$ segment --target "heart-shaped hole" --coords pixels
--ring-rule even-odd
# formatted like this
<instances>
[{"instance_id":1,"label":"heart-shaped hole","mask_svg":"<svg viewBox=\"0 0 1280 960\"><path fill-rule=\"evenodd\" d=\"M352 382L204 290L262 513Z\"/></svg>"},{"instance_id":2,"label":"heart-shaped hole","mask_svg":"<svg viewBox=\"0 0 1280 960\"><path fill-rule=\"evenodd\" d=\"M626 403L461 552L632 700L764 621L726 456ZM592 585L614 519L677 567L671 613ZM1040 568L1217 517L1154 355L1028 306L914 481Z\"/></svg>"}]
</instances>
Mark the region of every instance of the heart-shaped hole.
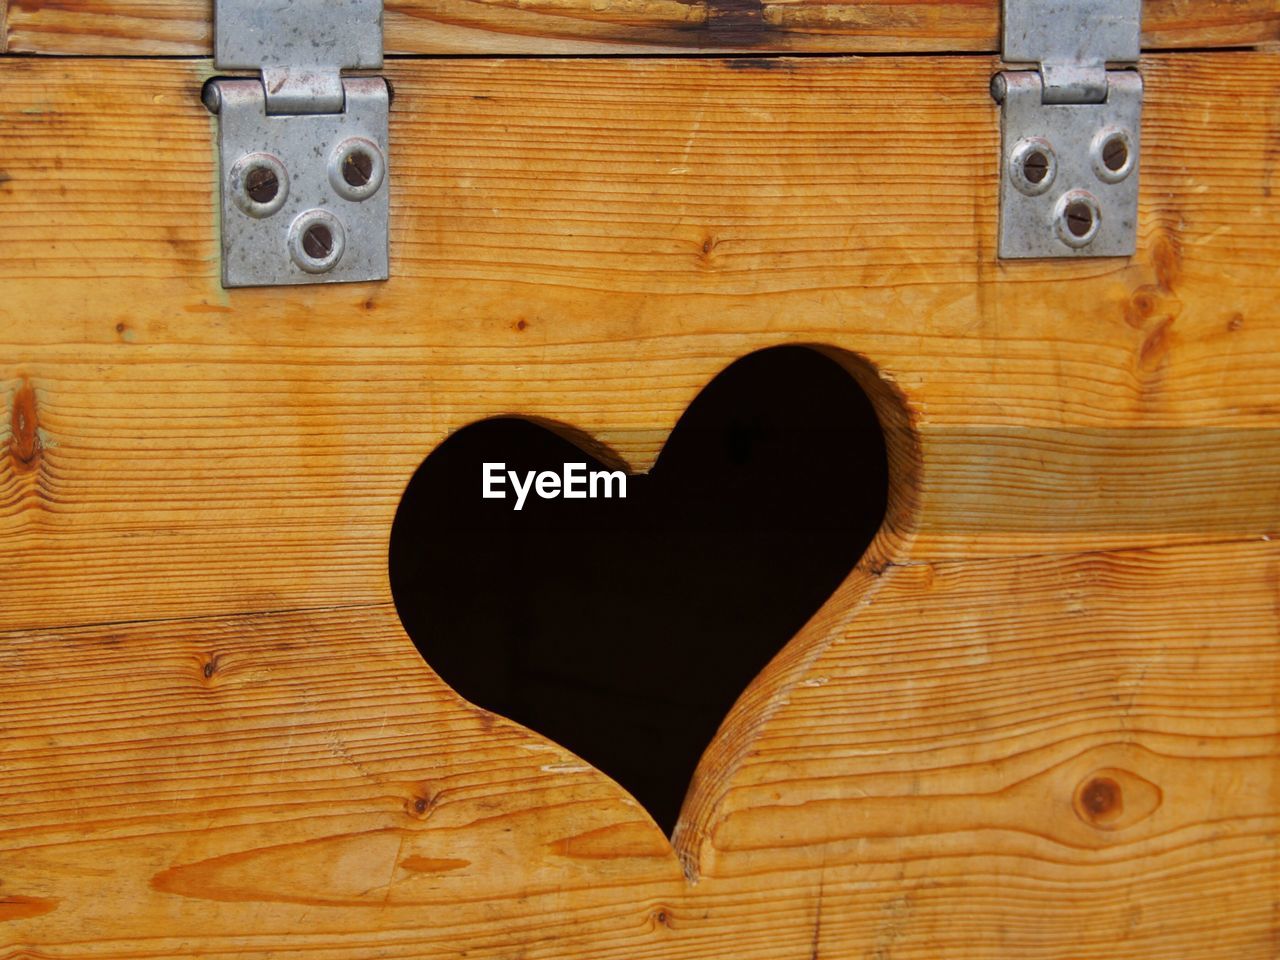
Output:
<instances>
[{"instance_id":1,"label":"heart-shaped hole","mask_svg":"<svg viewBox=\"0 0 1280 960\"><path fill-rule=\"evenodd\" d=\"M813 348L776 347L745 356L720 373L685 411L649 474L627 475L625 499L614 476L610 498L598 482L594 498L541 497L535 480L520 503L514 488L543 470L563 479L565 463L581 463L584 475L626 470L610 453L565 429L511 416L463 426L435 449L412 478L396 515L390 542L390 581L400 619L427 663L466 700L528 726L569 749L625 786L670 834L698 760L741 692L819 608L856 564L885 518L889 495L889 468L884 434L869 396L844 364ZM504 498L481 496L487 462L491 478L490 491Z\"/></svg>"}]
</instances>

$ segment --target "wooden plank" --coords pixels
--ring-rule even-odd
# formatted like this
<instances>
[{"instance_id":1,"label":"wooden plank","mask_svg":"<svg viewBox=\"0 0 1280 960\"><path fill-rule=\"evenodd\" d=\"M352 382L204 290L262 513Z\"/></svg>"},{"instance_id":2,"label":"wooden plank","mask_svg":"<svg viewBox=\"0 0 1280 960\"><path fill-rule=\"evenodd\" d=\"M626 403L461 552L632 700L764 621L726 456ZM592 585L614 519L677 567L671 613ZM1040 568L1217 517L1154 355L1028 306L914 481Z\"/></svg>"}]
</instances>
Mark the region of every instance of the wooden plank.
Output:
<instances>
[{"instance_id":1,"label":"wooden plank","mask_svg":"<svg viewBox=\"0 0 1280 960\"><path fill-rule=\"evenodd\" d=\"M531 54L758 51L819 53L997 51L1000 0L695 0L391 0L386 4L385 33L388 52L407 54ZM130 55L209 55L211 48L210 5L196 0L68 0L55 4L31 0L14 0L8 35L12 51L40 53ZM1147 49L1259 45L1280 41L1280 9L1274 0L1144 0L1144 44Z\"/></svg>"},{"instance_id":2,"label":"wooden plank","mask_svg":"<svg viewBox=\"0 0 1280 960\"><path fill-rule=\"evenodd\" d=\"M705 760L674 849L619 787L538 736L461 703L419 662L388 603L283 614L0 634L0 877L0 956L154 957L637 958L985 957L1042 960L1064 956L1268 960L1273 957L1280 791L1276 705L1280 662L1275 603L1280 547L1259 543L982 561L908 562L856 575L749 692Z\"/></svg>"},{"instance_id":3,"label":"wooden plank","mask_svg":"<svg viewBox=\"0 0 1280 960\"><path fill-rule=\"evenodd\" d=\"M1066 954L1144 960L1271 960L1275 955L1280 667L1280 377L1280 200L1274 196L1276 54L1232 53L1149 58L1139 254L1129 262L1001 263L994 259L997 115L986 94L989 57L822 61L394 62L393 279L385 284L224 292L218 282L214 122L197 103L207 63L5 59L0 74L0 545L0 957L411 958L1059 960ZM543 739L461 702L424 666L397 623L386 583L386 537L401 490L419 461L449 432L486 414L515 412L573 423L643 469L700 386L738 355L779 342L816 344L873 362L895 459L892 523L848 580L742 697L703 761L672 844L614 783Z\"/></svg>"},{"instance_id":4,"label":"wooden plank","mask_svg":"<svg viewBox=\"0 0 1280 960\"><path fill-rule=\"evenodd\" d=\"M448 62L395 64L393 279L385 284L226 291L219 286L214 121L197 102L206 67L196 63L4 61L0 132L0 540L9 559L0 593L0 625L28 628L384 601L387 538L400 493L420 461L448 433L481 417L512 411L574 424L644 470L687 404L719 370L749 351L782 342L820 343L869 358L898 393L919 437L924 469L895 486L914 506L901 520L914 559L1013 555L1247 538L1280 532L1279 203L1273 191L1276 55L1221 54L1155 58L1148 66L1139 254L1131 260L1001 264L995 257L997 114L985 91L992 61L905 58L755 64L699 62Z\"/></svg>"}]
</instances>

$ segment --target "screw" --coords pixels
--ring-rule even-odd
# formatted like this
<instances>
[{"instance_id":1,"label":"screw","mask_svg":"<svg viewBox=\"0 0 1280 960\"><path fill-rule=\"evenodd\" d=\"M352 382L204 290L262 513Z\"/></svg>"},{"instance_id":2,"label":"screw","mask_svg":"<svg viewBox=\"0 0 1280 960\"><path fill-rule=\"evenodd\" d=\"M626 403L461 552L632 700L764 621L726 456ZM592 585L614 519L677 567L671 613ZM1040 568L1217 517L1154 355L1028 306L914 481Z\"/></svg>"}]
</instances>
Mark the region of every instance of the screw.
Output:
<instances>
[{"instance_id":1,"label":"screw","mask_svg":"<svg viewBox=\"0 0 1280 960\"><path fill-rule=\"evenodd\" d=\"M1065 213L1067 226L1074 237L1082 238L1088 234L1093 224L1093 213L1090 207L1082 201L1077 200L1068 204Z\"/></svg>"},{"instance_id":2,"label":"screw","mask_svg":"<svg viewBox=\"0 0 1280 960\"><path fill-rule=\"evenodd\" d=\"M275 172L267 167L254 167L245 178L245 189L249 196L257 203L268 203L276 197L279 187L279 181Z\"/></svg>"},{"instance_id":3,"label":"screw","mask_svg":"<svg viewBox=\"0 0 1280 960\"><path fill-rule=\"evenodd\" d=\"M319 261L328 256L333 251L333 237L330 228L322 223L315 223L308 227L304 233L302 243L305 253L313 259Z\"/></svg>"},{"instance_id":4,"label":"screw","mask_svg":"<svg viewBox=\"0 0 1280 960\"><path fill-rule=\"evenodd\" d=\"M1047 191L1055 180L1057 164L1053 147L1046 139L1038 137L1027 137L1014 144L1007 161L1009 176L1013 186L1026 196L1037 196Z\"/></svg>"},{"instance_id":5,"label":"screw","mask_svg":"<svg viewBox=\"0 0 1280 960\"><path fill-rule=\"evenodd\" d=\"M235 162L228 175L226 186L235 205L245 214L256 219L263 219L276 213L286 201L289 190L289 177L286 169L278 158L266 152L256 152L244 155Z\"/></svg>"},{"instance_id":6,"label":"screw","mask_svg":"<svg viewBox=\"0 0 1280 960\"><path fill-rule=\"evenodd\" d=\"M294 264L304 272L315 274L329 272L342 260L346 246L346 235L342 222L330 212L318 208L305 211L294 218L289 230L287 244L289 254Z\"/></svg>"},{"instance_id":7,"label":"screw","mask_svg":"<svg viewBox=\"0 0 1280 960\"><path fill-rule=\"evenodd\" d=\"M1055 208L1054 218L1059 239L1070 247L1077 249L1083 248L1093 241L1097 235L1101 225L1101 214L1097 198L1086 191L1077 189L1069 191L1060 198Z\"/></svg>"},{"instance_id":8,"label":"screw","mask_svg":"<svg viewBox=\"0 0 1280 960\"><path fill-rule=\"evenodd\" d=\"M1120 183L1129 176L1135 165L1134 146L1127 131L1113 127L1101 129L1095 136L1091 145L1092 162L1094 171L1098 178L1105 183Z\"/></svg>"},{"instance_id":9,"label":"screw","mask_svg":"<svg viewBox=\"0 0 1280 960\"><path fill-rule=\"evenodd\" d=\"M1029 183L1038 184L1042 182L1049 173L1049 159L1043 152L1036 150L1026 155L1023 161L1023 172L1026 179Z\"/></svg>"},{"instance_id":10,"label":"screw","mask_svg":"<svg viewBox=\"0 0 1280 960\"><path fill-rule=\"evenodd\" d=\"M369 183L373 172L373 158L366 152L362 150L354 150L346 157L342 169L343 179L350 185L354 187L361 187Z\"/></svg>"},{"instance_id":11,"label":"screw","mask_svg":"<svg viewBox=\"0 0 1280 960\"><path fill-rule=\"evenodd\" d=\"M1103 150L1103 162L1109 170L1116 172L1122 169L1128 160L1128 148L1122 137L1117 136L1107 140Z\"/></svg>"},{"instance_id":12,"label":"screw","mask_svg":"<svg viewBox=\"0 0 1280 960\"><path fill-rule=\"evenodd\" d=\"M328 179L335 192L341 197L352 202L362 202L377 194L384 179L385 171L383 155L379 145L363 137L352 137L342 141L333 148L328 161Z\"/></svg>"}]
</instances>

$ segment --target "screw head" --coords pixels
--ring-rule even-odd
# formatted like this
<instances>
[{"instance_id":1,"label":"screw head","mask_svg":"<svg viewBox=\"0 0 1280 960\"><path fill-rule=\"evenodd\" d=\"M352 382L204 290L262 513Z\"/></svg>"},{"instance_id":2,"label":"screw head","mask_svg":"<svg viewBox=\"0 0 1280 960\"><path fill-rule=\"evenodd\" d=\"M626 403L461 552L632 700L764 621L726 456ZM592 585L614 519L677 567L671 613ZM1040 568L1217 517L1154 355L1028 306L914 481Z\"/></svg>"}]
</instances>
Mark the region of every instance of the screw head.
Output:
<instances>
[{"instance_id":1,"label":"screw head","mask_svg":"<svg viewBox=\"0 0 1280 960\"><path fill-rule=\"evenodd\" d=\"M1056 203L1054 219L1059 239L1064 243L1074 249L1080 249L1088 245L1096 237L1101 224L1101 212L1097 199L1086 190L1072 190L1064 194Z\"/></svg>"},{"instance_id":2,"label":"screw head","mask_svg":"<svg viewBox=\"0 0 1280 960\"><path fill-rule=\"evenodd\" d=\"M345 251L345 231L340 221L333 214L321 209L312 209L299 214L290 226L287 243L292 261L303 271L313 274L325 273L333 269L342 258Z\"/></svg>"},{"instance_id":3,"label":"screw head","mask_svg":"<svg viewBox=\"0 0 1280 960\"><path fill-rule=\"evenodd\" d=\"M357 150L347 155L342 168L343 179L352 187L360 187L365 185L370 181L373 167L373 161L370 155L362 151Z\"/></svg>"},{"instance_id":4,"label":"screw head","mask_svg":"<svg viewBox=\"0 0 1280 960\"><path fill-rule=\"evenodd\" d=\"M279 179L274 170L264 166L251 168L244 179L244 188L251 199L258 203L267 204L274 199L279 189Z\"/></svg>"},{"instance_id":5,"label":"screw head","mask_svg":"<svg viewBox=\"0 0 1280 960\"><path fill-rule=\"evenodd\" d=\"M344 199L360 202L378 193L385 177L386 167L384 154L378 145L369 139L361 137L352 137L341 142L332 150L328 164L328 173L331 186Z\"/></svg>"},{"instance_id":6,"label":"screw head","mask_svg":"<svg viewBox=\"0 0 1280 960\"><path fill-rule=\"evenodd\" d=\"M1008 172L1010 181L1018 191L1028 196L1036 196L1044 193L1050 188L1056 178L1058 166L1056 154L1048 140L1038 137L1029 137L1018 141L1010 153L1008 161Z\"/></svg>"},{"instance_id":7,"label":"screw head","mask_svg":"<svg viewBox=\"0 0 1280 960\"><path fill-rule=\"evenodd\" d=\"M1023 177L1032 184L1038 184L1045 180L1048 174L1050 165L1047 155L1039 151L1031 151L1023 160Z\"/></svg>"},{"instance_id":8,"label":"screw head","mask_svg":"<svg viewBox=\"0 0 1280 960\"><path fill-rule=\"evenodd\" d=\"M1131 137L1127 130L1116 127L1108 127L1099 131L1093 139L1090 150L1093 168L1096 175L1101 181L1108 183L1118 183L1127 178L1134 170L1137 160L1136 151Z\"/></svg>"},{"instance_id":9,"label":"screw head","mask_svg":"<svg viewBox=\"0 0 1280 960\"><path fill-rule=\"evenodd\" d=\"M332 252L334 244L332 231L324 223L313 223L302 233L302 245L306 254L314 260L323 260Z\"/></svg>"},{"instance_id":10,"label":"screw head","mask_svg":"<svg viewBox=\"0 0 1280 960\"><path fill-rule=\"evenodd\" d=\"M245 214L256 219L263 219L277 212L283 205L288 195L289 179L282 162L274 155L260 152L245 155L235 162L229 172L227 187L234 203Z\"/></svg>"}]
</instances>

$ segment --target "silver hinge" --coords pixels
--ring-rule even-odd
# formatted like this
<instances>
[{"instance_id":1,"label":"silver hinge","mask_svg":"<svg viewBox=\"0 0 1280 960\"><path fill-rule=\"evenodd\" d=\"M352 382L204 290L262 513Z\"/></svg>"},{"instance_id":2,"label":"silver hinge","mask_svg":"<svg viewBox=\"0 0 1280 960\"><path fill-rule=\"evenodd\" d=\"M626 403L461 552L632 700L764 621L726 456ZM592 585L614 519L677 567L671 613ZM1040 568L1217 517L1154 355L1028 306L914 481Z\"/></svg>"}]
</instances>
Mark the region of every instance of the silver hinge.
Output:
<instances>
[{"instance_id":1,"label":"silver hinge","mask_svg":"<svg viewBox=\"0 0 1280 960\"><path fill-rule=\"evenodd\" d=\"M343 69L376 69L382 66L382 0L215 0L215 67L220 70L256 70L260 79L215 78L205 85L204 104L218 116L221 189L222 277L223 287L379 280L388 278L389 179L388 140L389 90L382 77L342 77Z\"/></svg>"},{"instance_id":2,"label":"silver hinge","mask_svg":"<svg viewBox=\"0 0 1280 960\"><path fill-rule=\"evenodd\" d=\"M1034 70L1000 72L992 82L992 95L1002 104L999 257L1018 258L1127 256L1135 253L1143 84L1137 70L1111 69L1107 66L1135 66L1139 60L1141 0L1003 0L1003 58L1007 63L1034 65Z\"/></svg>"}]
</instances>

